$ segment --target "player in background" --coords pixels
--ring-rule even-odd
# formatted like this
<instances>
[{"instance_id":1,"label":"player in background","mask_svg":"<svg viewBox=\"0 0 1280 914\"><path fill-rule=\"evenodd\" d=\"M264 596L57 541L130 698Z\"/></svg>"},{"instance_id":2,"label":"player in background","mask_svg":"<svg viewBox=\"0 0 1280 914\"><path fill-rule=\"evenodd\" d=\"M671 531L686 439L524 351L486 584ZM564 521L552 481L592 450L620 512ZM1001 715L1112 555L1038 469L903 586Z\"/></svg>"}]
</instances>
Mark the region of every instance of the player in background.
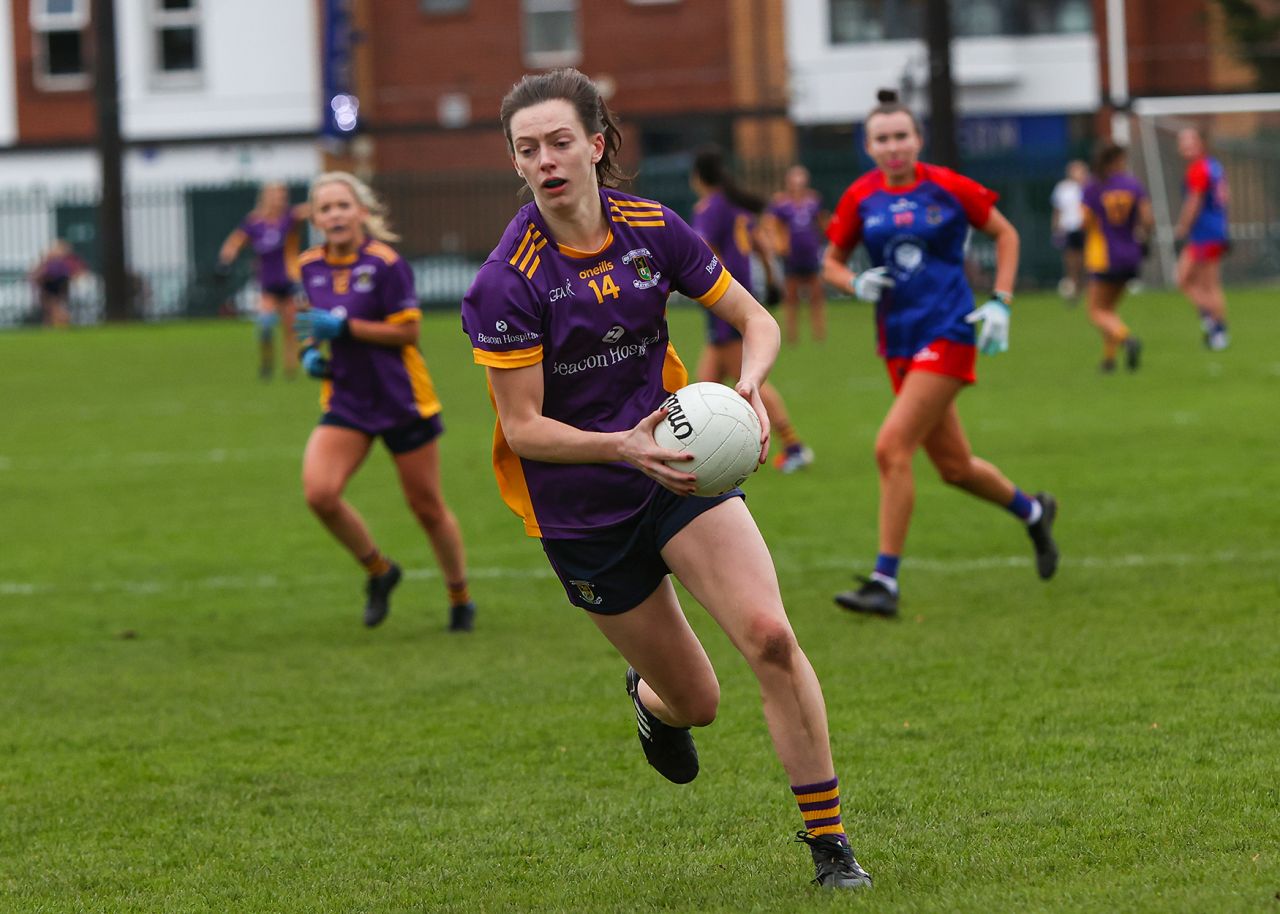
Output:
<instances>
[{"instance_id":1,"label":"player in background","mask_svg":"<svg viewBox=\"0 0 1280 914\"><path fill-rule=\"evenodd\" d=\"M1086 163L1080 160L1072 160L1066 167L1065 177L1056 184L1052 192L1051 199L1053 210L1051 220L1052 235L1055 245L1061 249L1064 275L1057 286L1061 297L1074 303L1083 285L1083 262L1084 240L1082 195L1089 178L1089 171Z\"/></svg>"},{"instance_id":2,"label":"player in background","mask_svg":"<svg viewBox=\"0 0 1280 914\"><path fill-rule=\"evenodd\" d=\"M538 538L571 603L583 609L627 662L626 685L646 758L665 778L680 784L698 774L698 756L689 728L711 724L720 702L716 673L681 608L669 575L674 573L717 622L744 657L759 682L769 733L798 800L819 884L849 888L871 885L845 838L821 687L787 620L770 554L738 489L719 497L692 497L695 477L666 463L686 456L657 446L652 431L667 416L662 402L688 378L667 334L666 299L673 290L699 301L743 336L736 391L751 403L762 421L761 460L767 452L769 425L759 390L780 346L777 324L678 215L659 203L616 191L621 133L592 81L575 69L563 69L525 76L502 101L501 118L514 168L527 183L534 199L519 210L463 300L462 319L477 363L484 366L498 418L493 453L499 489L530 535Z\"/></svg>"},{"instance_id":3,"label":"player in background","mask_svg":"<svg viewBox=\"0 0 1280 914\"><path fill-rule=\"evenodd\" d=\"M775 285L772 262L773 252L758 221L766 205L762 198L738 186L726 168L723 155L717 147L706 147L696 153L689 183L698 197L690 224L716 255L725 268L749 293L754 295L751 268L751 254L756 252L765 267L766 283L771 290ZM736 327L709 309L707 313L707 338L697 366L697 380L721 383L735 378L743 360L743 337ZM774 466L784 473L791 473L813 464L814 452L804 444L793 426L781 396L774 385L766 381L761 384L760 393L783 448L775 457Z\"/></svg>"},{"instance_id":4,"label":"player in background","mask_svg":"<svg viewBox=\"0 0 1280 914\"><path fill-rule=\"evenodd\" d=\"M70 285L73 279L87 271L86 265L73 251L69 243L62 239L55 239L29 273L29 278L35 287L44 326L67 327L72 322L69 306Z\"/></svg>"},{"instance_id":5,"label":"player in background","mask_svg":"<svg viewBox=\"0 0 1280 914\"><path fill-rule=\"evenodd\" d=\"M1105 143L1098 152L1094 169L1096 177L1087 186L1084 193L1086 245L1084 251L1085 267L1089 275L1088 294L1088 316L1103 336L1103 357L1100 368L1103 373L1115 372L1117 353L1123 348L1127 368L1132 372L1138 369L1142 345L1116 313L1129 282L1137 276L1147 249L1154 222L1150 199L1143 184L1127 170L1127 149L1114 143Z\"/></svg>"},{"instance_id":6,"label":"player in background","mask_svg":"<svg viewBox=\"0 0 1280 914\"><path fill-rule=\"evenodd\" d=\"M766 225L776 237L773 247L782 253L783 267L785 277L783 295L785 340L793 344L799 341L800 299L802 290L808 302L811 337L816 343L825 340L826 332L824 285L819 274L825 239L822 233L827 219L820 195L810 187L809 170L801 165L795 165L786 170L784 190L776 194L769 205Z\"/></svg>"},{"instance_id":7,"label":"player in background","mask_svg":"<svg viewBox=\"0 0 1280 914\"><path fill-rule=\"evenodd\" d=\"M1202 135L1195 128L1183 128L1177 138L1179 154L1188 162L1184 183L1185 199L1174 230L1175 240L1183 244L1177 266L1177 280L1179 287L1197 309L1200 316L1205 345L1214 352L1228 348L1229 339L1226 317L1226 304L1221 277L1221 259L1230 247L1227 212L1228 185L1220 160L1208 154Z\"/></svg>"},{"instance_id":8,"label":"player in background","mask_svg":"<svg viewBox=\"0 0 1280 914\"><path fill-rule=\"evenodd\" d=\"M309 215L306 204L290 207L285 186L279 183L268 183L261 188L255 207L227 237L219 252L217 270L220 276L228 275L232 263L247 244L254 252L256 278L261 292L256 323L260 354L259 376L266 381L274 371L274 331L277 324L282 326L284 376L292 378L297 371L297 343L294 332L295 297L297 292L297 259L300 248L300 236Z\"/></svg>"},{"instance_id":9,"label":"player in background","mask_svg":"<svg viewBox=\"0 0 1280 914\"><path fill-rule=\"evenodd\" d=\"M307 342L300 361L307 374L323 380L321 403L324 411L306 446L303 464L303 487L308 506L339 542L361 563L368 573L364 625L372 627L382 622L389 610L389 597L401 578L402 570L377 547L364 520L342 496L348 481L363 462L376 438L381 438L392 457L406 501L430 539L448 594L450 631L471 631L476 610L468 591L463 543L457 520L445 502L441 487L438 437L443 433L441 407L418 345L421 316L410 267L387 242L399 240L386 225L384 207L364 183L344 172L330 172L313 179L310 191L311 218L325 241L299 258L302 285L312 306L297 317L299 335Z\"/></svg>"},{"instance_id":10,"label":"player in background","mask_svg":"<svg viewBox=\"0 0 1280 914\"><path fill-rule=\"evenodd\" d=\"M895 398L874 443L880 483L879 550L873 571L859 589L836 594L836 603L850 610L889 616L897 615L899 598L898 572L914 505L913 457L922 446L944 482L1006 509L1025 524L1034 545L1038 575L1047 580L1056 570L1059 554L1051 534L1057 506L1051 494L1029 496L1010 482L996 466L973 455L954 402L962 390L975 381L976 349L990 356L1005 351L1020 242L1016 230L994 206L996 194L963 175L918 161L923 141L916 119L891 90L882 90L865 123L866 151L877 166L846 189L828 227L829 246L824 257L823 275L834 286L875 304L880 354L885 358ZM970 225L994 237L996 257L995 285L989 299L977 310L964 273L964 248ZM855 275L846 264L858 243L864 244L874 267ZM975 345L974 323L982 324Z\"/></svg>"}]
</instances>

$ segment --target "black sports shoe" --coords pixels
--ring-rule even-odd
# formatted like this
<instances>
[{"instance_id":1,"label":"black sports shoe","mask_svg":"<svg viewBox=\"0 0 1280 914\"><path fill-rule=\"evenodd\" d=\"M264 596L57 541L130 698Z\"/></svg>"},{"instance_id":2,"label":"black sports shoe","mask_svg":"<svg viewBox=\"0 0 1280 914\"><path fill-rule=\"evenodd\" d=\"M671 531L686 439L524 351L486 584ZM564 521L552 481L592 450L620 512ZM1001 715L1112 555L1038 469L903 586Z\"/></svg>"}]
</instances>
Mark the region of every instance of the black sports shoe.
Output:
<instances>
[{"instance_id":1,"label":"black sports shoe","mask_svg":"<svg viewBox=\"0 0 1280 914\"><path fill-rule=\"evenodd\" d=\"M1102 374L1113 374L1116 369L1116 361L1112 358L1102 360L1099 366L1099 372Z\"/></svg>"},{"instance_id":2,"label":"black sports shoe","mask_svg":"<svg viewBox=\"0 0 1280 914\"><path fill-rule=\"evenodd\" d=\"M636 710L638 736L648 763L667 779L678 784L688 783L698 775L699 763L695 744L689 729L673 727L662 722L645 708L638 695L639 674L629 666L626 673L626 688Z\"/></svg>"},{"instance_id":3,"label":"black sports shoe","mask_svg":"<svg viewBox=\"0 0 1280 914\"><path fill-rule=\"evenodd\" d=\"M469 632L473 630L476 611L475 602L468 602L454 605L450 607L450 617L449 632Z\"/></svg>"},{"instance_id":4,"label":"black sports shoe","mask_svg":"<svg viewBox=\"0 0 1280 914\"><path fill-rule=\"evenodd\" d=\"M1125 359L1127 369L1131 372L1138 370L1143 346L1141 340L1136 337L1130 336L1124 342Z\"/></svg>"},{"instance_id":5,"label":"black sports shoe","mask_svg":"<svg viewBox=\"0 0 1280 914\"><path fill-rule=\"evenodd\" d=\"M391 592L398 584L402 576L402 568L393 562L384 574L369 577L366 588L367 599L364 611L364 623L366 627L375 627L383 621L389 612L389 600Z\"/></svg>"},{"instance_id":6,"label":"black sports shoe","mask_svg":"<svg viewBox=\"0 0 1280 914\"><path fill-rule=\"evenodd\" d=\"M814 836L807 831L797 832L796 841L808 844L815 866L814 885L826 888L854 889L873 886L872 878L857 862L850 847L833 835Z\"/></svg>"},{"instance_id":7,"label":"black sports shoe","mask_svg":"<svg viewBox=\"0 0 1280 914\"><path fill-rule=\"evenodd\" d=\"M898 594L892 591L881 581L861 576L856 577L863 584L856 590L843 591L835 595L834 600L839 606L852 611L888 617L898 616Z\"/></svg>"},{"instance_id":8,"label":"black sports shoe","mask_svg":"<svg viewBox=\"0 0 1280 914\"><path fill-rule=\"evenodd\" d=\"M1035 499L1042 507L1041 517L1033 524L1027 524L1027 530L1035 548L1037 573L1041 579L1048 580L1055 574L1059 559L1059 552L1052 535L1052 528L1057 514L1057 502L1053 496L1043 491L1034 495Z\"/></svg>"}]
</instances>

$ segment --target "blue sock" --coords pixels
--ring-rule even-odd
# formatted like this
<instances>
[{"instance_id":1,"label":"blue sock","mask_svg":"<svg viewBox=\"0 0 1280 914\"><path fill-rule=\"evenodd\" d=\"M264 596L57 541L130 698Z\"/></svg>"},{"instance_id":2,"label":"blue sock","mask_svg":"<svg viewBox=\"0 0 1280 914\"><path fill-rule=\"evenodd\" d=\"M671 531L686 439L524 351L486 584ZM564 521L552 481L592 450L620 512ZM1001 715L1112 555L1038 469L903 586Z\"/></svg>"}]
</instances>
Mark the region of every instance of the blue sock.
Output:
<instances>
[{"instance_id":1,"label":"blue sock","mask_svg":"<svg viewBox=\"0 0 1280 914\"><path fill-rule=\"evenodd\" d=\"M1034 500L1016 487L1013 499L1006 506L1005 508L1025 522L1030 520L1035 510L1035 504Z\"/></svg>"},{"instance_id":2,"label":"blue sock","mask_svg":"<svg viewBox=\"0 0 1280 914\"><path fill-rule=\"evenodd\" d=\"M900 556L881 553L877 555L874 571L875 574L888 578L896 580L900 562Z\"/></svg>"}]
</instances>

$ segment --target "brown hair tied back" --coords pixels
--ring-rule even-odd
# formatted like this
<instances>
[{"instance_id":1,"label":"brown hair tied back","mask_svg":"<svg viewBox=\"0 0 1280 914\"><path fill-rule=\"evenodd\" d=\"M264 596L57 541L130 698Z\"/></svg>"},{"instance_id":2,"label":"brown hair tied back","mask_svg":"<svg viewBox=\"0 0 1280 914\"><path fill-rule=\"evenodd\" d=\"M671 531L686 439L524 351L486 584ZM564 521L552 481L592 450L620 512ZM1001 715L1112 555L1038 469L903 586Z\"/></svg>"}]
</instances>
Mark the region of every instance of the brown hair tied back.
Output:
<instances>
[{"instance_id":1,"label":"brown hair tied back","mask_svg":"<svg viewBox=\"0 0 1280 914\"><path fill-rule=\"evenodd\" d=\"M868 123L876 116L902 112L908 115L917 134L921 134L920 125L913 112L904 104L900 100L898 92L892 89L882 88L877 91L877 104L868 114L864 123Z\"/></svg>"},{"instance_id":2,"label":"brown hair tied back","mask_svg":"<svg viewBox=\"0 0 1280 914\"><path fill-rule=\"evenodd\" d=\"M1096 150L1093 166L1094 174L1105 175L1126 158L1127 148L1112 141L1106 141Z\"/></svg>"},{"instance_id":3,"label":"brown hair tied back","mask_svg":"<svg viewBox=\"0 0 1280 914\"><path fill-rule=\"evenodd\" d=\"M575 68L560 68L541 73L526 75L509 90L500 105L500 121L510 149L514 148L510 122L517 112L549 100L565 100L573 106L589 138L598 132L604 136L604 151L599 162L595 164L596 177L602 186L614 187L632 177L620 169L615 159L621 147L622 137L617 121L593 81Z\"/></svg>"}]
</instances>

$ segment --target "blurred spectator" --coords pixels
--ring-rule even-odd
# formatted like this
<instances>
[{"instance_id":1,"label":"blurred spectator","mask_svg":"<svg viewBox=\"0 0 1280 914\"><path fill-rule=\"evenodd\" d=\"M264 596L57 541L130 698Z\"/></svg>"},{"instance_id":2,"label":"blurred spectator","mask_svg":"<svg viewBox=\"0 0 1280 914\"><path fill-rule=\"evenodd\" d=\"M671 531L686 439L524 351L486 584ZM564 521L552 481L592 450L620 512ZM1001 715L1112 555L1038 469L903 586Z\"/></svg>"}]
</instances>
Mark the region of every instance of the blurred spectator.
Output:
<instances>
[{"instance_id":1,"label":"blurred spectator","mask_svg":"<svg viewBox=\"0 0 1280 914\"><path fill-rule=\"evenodd\" d=\"M29 277L35 286L42 316L42 323L47 326L64 327L70 325L69 293L72 279L87 272L87 267L65 240L56 238L29 273Z\"/></svg>"},{"instance_id":2,"label":"blurred spectator","mask_svg":"<svg viewBox=\"0 0 1280 914\"><path fill-rule=\"evenodd\" d=\"M1064 298L1074 302L1081 290L1083 273L1084 224L1083 195L1084 188L1089 179L1089 172L1086 163L1080 160L1073 160L1067 164L1065 177L1055 185L1052 194L1052 233L1054 245L1062 252L1063 266L1063 276L1058 285L1059 294Z\"/></svg>"}]
</instances>

